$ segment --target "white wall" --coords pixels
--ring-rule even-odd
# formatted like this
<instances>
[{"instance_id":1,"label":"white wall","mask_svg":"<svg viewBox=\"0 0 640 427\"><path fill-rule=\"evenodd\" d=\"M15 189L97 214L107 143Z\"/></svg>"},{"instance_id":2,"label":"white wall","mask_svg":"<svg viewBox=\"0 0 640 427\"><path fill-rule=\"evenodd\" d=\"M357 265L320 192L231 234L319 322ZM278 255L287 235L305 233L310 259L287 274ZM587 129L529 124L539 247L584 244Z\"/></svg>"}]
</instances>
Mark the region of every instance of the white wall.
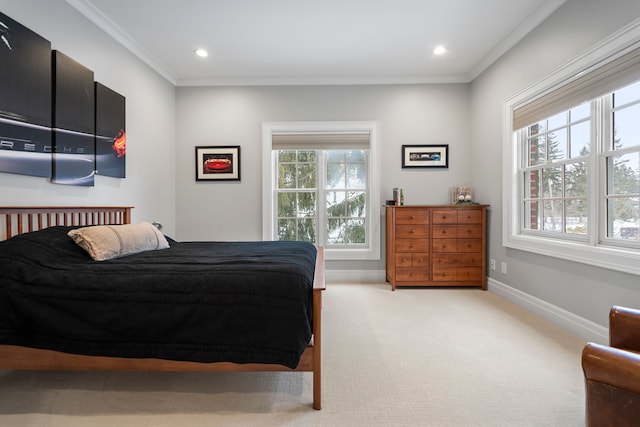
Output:
<instances>
[{"instance_id":1,"label":"white wall","mask_svg":"<svg viewBox=\"0 0 640 427\"><path fill-rule=\"evenodd\" d=\"M586 319L604 326L608 324L608 310L615 304L640 307L640 279L635 276L502 247L502 177L500 164L502 152L502 108L505 100L576 57L621 27L640 17L640 2L636 0L569 0L536 29L473 82L471 88L472 141L474 161L473 181L483 201L491 204L489 257L496 259L498 263L507 262L508 274L504 275L497 271L489 272L492 279Z\"/></svg>"},{"instance_id":2,"label":"white wall","mask_svg":"<svg viewBox=\"0 0 640 427\"><path fill-rule=\"evenodd\" d=\"M53 49L59 50L93 71L95 80L100 82L126 97L127 156L126 179L96 176L94 188L51 184L48 179L14 174L0 173L0 205L134 205L133 221L159 221L168 235L174 235L175 229L175 87L156 73L62 0L0 0L0 11L50 41Z\"/></svg>"},{"instance_id":3,"label":"white wall","mask_svg":"<svg viewBox=\"0 0 640 427\"><path fill-rule=\"evenodd\" d=\"M271 87L178 87L177 92L177 195L178 237L182 240L259 240L262 236L262 196L261 139L262 123L266 121L357 120L378 121L380 125L381 191L381 200L390 199L393 187L403 187L406 204L425 204L450 203L450 186L470 184L471 177L469 96L468 85L399 85L395 86L293 86ZM241 182L195 182L194 164L195 160L194 147L200 145L241 145ZM401 148L402 144L450 144L450 167L446 169L401 169ZM328 268L362 269L385 269L382 261L376 262L346 263L342 265L338 262L328 263Z\"/></svg>"}]
</instances>

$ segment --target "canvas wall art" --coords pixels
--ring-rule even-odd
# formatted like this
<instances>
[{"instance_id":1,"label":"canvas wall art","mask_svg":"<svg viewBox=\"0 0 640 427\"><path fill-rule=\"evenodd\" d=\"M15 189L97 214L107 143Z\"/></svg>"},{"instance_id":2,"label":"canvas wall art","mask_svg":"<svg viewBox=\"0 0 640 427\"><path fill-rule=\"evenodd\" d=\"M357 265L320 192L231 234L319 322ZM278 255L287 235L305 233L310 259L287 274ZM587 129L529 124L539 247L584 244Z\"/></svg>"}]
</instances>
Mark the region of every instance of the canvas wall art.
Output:
<instances>
[{"instance_id":1,"label":"canvas wall art","mask_svg":"<svg viewBox=\"0 0 640 427\"><path fill-rule=\"evenodd\" d=\"M122 178L126 177L126 147L125 110L125 98L121 95L100 83L95 82L96 120L96 173L100 175Z\"/></svg>"},{"instance_id":2,"label":"canvas wall art","mask_svg":"<svg viewBox=\"0 0 640 427\"><path fill-rule=\"evenodd\" d=\"M0 12L0 98L0 172L5 172L45 177L50 177L52 172L51 162L52 142L51 120L52 116L51 59L51 43L47 40Z\"/></svg>"}]
</instances>

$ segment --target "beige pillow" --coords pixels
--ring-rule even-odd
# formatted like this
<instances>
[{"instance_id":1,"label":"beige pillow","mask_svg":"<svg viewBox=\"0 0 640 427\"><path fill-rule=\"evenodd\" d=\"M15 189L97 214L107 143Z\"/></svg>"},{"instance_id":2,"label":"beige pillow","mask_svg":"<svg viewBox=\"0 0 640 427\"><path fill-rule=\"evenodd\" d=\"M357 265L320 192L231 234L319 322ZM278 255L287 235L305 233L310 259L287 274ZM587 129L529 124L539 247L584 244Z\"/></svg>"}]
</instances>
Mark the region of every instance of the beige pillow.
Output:
<instances>
[{"instance_id":1,"label":"beige pillow","mask_svg":"<svg viewBox=\"0 0 640 427\"><path fill-rule=\"evenodd\" d=\"M101 261L120 257L146 251L170 248L165 236L155 227L149 223L143 222L138 224L112 225L89 226L69 231L68 235L77 244L89 253L94 260Z\"/></svg>"}]
</instances>

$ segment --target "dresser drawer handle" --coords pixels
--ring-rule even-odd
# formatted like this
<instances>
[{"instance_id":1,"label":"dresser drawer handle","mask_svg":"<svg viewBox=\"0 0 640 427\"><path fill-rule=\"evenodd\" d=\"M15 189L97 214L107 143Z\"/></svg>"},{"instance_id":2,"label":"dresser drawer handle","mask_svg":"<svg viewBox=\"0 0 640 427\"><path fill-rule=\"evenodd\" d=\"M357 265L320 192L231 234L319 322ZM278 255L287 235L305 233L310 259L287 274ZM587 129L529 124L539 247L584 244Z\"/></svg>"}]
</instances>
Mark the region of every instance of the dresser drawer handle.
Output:
<instances>
[{"instance_id":1,"label":"dresser drawer handle","mask_svg":"<svg viewBox=\"0 0 640 427\"><path fill-rule=\"evenodd\" d=\"M407 258L402 258L402 262L406 262L407 260Z\"/></svg>"},{"instance_id":2,"label":"dresser drawer handle","mask_svg":"<svg viewBox=\"0 0 640 427\"><path fill-rule=\"evenodd\" d=\"M410 230L410 234L412 234L416 232L414 231L416 230L412 229Z\"/></svg>"},{"instance_id":3,"label":"dresser drawer handle","mask_svg":"<svg viewBox=\"0 0 640 427\"><path fill-rule=\"evenodd\" d=\"M412 214L410 217L411 220L415 219L415 218Z\"/></svg>"}]
</instances>

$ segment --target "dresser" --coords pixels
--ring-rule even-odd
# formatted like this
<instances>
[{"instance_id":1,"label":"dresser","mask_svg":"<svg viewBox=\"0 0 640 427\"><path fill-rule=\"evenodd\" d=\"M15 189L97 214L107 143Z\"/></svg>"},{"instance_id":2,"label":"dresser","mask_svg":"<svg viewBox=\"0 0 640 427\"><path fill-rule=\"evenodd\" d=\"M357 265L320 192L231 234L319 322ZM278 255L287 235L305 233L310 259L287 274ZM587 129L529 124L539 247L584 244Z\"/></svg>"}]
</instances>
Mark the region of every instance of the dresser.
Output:
<instances>
[{"instance_id":1,"label":"dresser","mask_svg":"<svg viewBox=\"0 0 640 427\"><path fill-rule=\"evenodd\" d=\"M393 290L398 286L478 286L486 290L486 213L488 205L439 205L417 206L386 206L386 280L390 282Z\"/></svg>"}]
</instances>

